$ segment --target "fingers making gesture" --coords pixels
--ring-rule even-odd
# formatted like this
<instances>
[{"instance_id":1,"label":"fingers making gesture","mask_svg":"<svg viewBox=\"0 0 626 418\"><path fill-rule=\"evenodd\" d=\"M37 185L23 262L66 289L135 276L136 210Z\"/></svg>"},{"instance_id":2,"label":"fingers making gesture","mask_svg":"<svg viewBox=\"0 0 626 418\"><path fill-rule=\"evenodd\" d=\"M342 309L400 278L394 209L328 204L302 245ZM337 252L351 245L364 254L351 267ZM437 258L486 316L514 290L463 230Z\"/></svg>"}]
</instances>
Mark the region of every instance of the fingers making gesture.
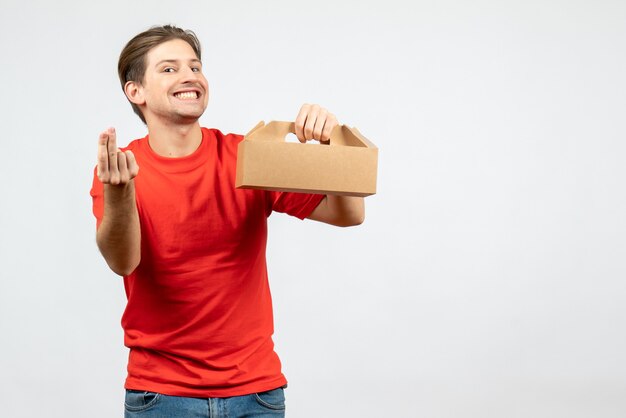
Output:
<instances>
[{"instance_id":1,"label":"fingers making gesture","mask_svg":"<svg viewBox=\"0 0 626 418\"><path fill-rule=\"evenodd\" d=\"M99 135L98 146L98 152L97 175L99 179L103 184L118 185L124 185L130 182L138 173L139 168L132 151L122 151L117 147L116 140L116 133L114 128L108 128Z\"/></svg>"},{"instance_id":2,"label":"fingers making gesture","mask_svg":"<svg viewBox=\"0 0 626 418\"><path fill-rule=\"evenodd\" d=\"M329 143L331 132L338 122L334 114L329 113L327 109L323 108L316 104L304 104L301 108L295 120L295 133L300 142L304 143L310 140L317 140L323 143Z\"/></svg>"}]
</instances>

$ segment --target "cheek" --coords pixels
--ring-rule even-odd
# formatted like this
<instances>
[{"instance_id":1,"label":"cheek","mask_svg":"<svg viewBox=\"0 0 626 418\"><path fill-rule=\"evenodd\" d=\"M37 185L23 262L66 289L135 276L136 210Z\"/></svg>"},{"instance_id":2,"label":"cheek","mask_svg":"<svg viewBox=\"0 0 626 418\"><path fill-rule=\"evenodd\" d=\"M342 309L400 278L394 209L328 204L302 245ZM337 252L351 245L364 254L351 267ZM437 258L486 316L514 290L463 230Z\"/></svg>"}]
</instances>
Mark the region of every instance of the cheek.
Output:
<instances>
[{"instance_id":1,"label":"cheek","mask_svg":"<svg viewBox=\"0 0 626 418\"><path fill-rule=\"evenodd\" d=\"M203 79L203 82L205 90L205 103L208 102L208 99L210 95L210 87L206 79Z\"/></svg>"}]
</instances>

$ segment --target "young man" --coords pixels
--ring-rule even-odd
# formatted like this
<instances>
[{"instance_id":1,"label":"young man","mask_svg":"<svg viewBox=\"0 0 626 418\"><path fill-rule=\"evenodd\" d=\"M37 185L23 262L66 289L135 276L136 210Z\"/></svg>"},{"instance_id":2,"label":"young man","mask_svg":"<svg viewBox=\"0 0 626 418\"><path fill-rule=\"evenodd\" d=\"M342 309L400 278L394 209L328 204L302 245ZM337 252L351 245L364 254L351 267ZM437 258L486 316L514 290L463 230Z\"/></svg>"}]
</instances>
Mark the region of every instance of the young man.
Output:
<instances>
[{"instance_id":1,"label":"young man","mask_svg":"<svg viewBox=\"0 0 626 418\"><path fill-rule=\"evenodd\" d=\"M272 343L273 319L265 256L268 216L275 211L340 226L358 225L364 220L364 201L360 198L234 189L237 146L243 136L200 127L198 120L208 104L209 88L202 71L200 43L192 32L169 26L155 27L136 36L127 44L120 55L118 70L123 89L134 110L148 127L148 136L131 142L124 150L117 149L115 129L109 128L100 134L98 142L98 161L91 192L97 224L97 245L113 272L123 276L128 303L122 319L125 345L130 349L126 390L125 417L248 417L285 416L283 387L287 384ZM327 141L337 121L333 115L317 105L303 105L295 119L296 134L300 141L316 140Z\"/></svg>"}]
</instances>

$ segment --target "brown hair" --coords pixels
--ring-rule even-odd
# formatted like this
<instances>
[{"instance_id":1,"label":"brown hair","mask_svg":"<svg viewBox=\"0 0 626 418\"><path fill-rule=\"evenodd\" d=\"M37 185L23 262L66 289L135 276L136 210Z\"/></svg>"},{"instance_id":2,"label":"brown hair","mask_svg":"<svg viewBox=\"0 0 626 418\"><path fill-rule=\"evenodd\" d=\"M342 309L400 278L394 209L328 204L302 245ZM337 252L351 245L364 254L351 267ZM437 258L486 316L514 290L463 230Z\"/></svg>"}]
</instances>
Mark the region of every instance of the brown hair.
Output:
<instances>
[{"instance_id":1,"label":"brown hair","mask_svg":"<svg viewBox=\"0 0 626 418\"><path fill-rule=\"evenodd\" d=\"M175 39L181 39L187 42L193 49L198 59L201 59L201 46L197 37L193 31L189 30L184 30L175 26L169 25L155 26L137 35L130 40L123 49L118 60L118 74L123 91L127 81L134 81L140 84L143 82L146 68L146 54L153 48L165 42ZM138 106L131 102L131 105L134 111L145 124L146 122L144 117Z\"/></svg>"}]
</instances>

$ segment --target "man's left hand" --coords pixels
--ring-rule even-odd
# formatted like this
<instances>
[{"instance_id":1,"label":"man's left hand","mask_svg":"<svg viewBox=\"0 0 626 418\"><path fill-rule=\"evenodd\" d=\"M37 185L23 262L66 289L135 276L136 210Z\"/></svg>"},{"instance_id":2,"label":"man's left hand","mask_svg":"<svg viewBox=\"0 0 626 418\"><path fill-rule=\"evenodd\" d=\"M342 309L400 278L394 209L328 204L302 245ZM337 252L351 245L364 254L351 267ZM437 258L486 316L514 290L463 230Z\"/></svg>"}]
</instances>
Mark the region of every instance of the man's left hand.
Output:
<instances>
[{"instance_id":1,"label":"man's left hand","mask_svg":"<svg viewBox=\"0 0 626 418\"><path fill-rule=\"evenodd\" d=\"M301 108L295 121L295 133L299 141L303 143L310 140L316 140L325 143L329 143L331 133L334 127L339 124L334 114L329 113L327 109L323 108L316 104L304 104Z\"/></svg>"}]
</instances>

